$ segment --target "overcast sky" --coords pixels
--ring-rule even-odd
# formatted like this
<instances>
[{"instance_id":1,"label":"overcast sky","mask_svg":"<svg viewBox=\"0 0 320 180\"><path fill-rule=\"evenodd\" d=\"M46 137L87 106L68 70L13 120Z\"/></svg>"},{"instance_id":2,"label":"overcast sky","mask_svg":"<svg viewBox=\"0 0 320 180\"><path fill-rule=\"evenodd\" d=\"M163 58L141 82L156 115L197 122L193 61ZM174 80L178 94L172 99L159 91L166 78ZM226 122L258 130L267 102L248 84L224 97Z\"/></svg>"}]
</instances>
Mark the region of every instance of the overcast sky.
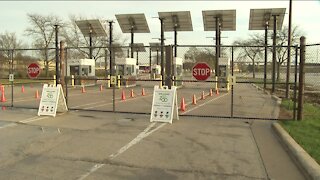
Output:
<instances>
[{"instance_id":1,"label":"overcast sky","mask_svg":"<svg viewBox=\"0 0 320 180\"><path fill-rule=\"evenodd\" d=\"M248 31L249 21L249 15L250 9L259 8L286 8L286 13L289 13L289 0L275 1L275 0L270 1L0 1L0 33L9 32L16 32L19 38L24 40L28 39L24 35L24 30L29 26L26 13L37 13L43 15L55 14L61 17L62 19L67 20L69 15L80 15L90 19L99 17L106 20L116 20L115 14L144 13L146 17L151 33L135 34L135 42L149 45L149 42L157 42L156 38L160 38L160 20L152 17L158 17L158 12L177 11L190 11L194 31L190 32L182 32L178 34L178 44L183 45L197 44L200 45L206 45L215 43L212 39L205 37L211 37L215 36L215 31L204 31L202 15L202 10L211 10L236 9L236 31L228 31L222 32L222 36L227 38L222 39L222 44L231 44L235 39L244 38L252 31ZM320 0L307 0L301 1L293 0L293 14L292 19L293 25L298 25L302 31L304 31L307 38L307 43L320 43ZM115 22L115 33L123 35L129 44L130 34L122 34L119 24ZM169 32L164 35L169 38L165 44L173 44L173 32ZM288 14L285 14L284 25L288 25ZM263 31L254 31L263 33Z\"/></svg>"}]
</instances>

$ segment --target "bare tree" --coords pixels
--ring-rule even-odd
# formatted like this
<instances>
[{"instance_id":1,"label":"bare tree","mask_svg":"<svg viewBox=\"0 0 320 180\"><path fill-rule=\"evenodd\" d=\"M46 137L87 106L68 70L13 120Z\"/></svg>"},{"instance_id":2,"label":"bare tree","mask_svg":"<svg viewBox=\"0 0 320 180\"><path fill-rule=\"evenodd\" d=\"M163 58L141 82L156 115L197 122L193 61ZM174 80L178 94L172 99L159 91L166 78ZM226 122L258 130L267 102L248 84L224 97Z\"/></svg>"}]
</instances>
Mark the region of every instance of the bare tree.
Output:
<instances>
[{"instance_id":1,"label":"bare tree","mask_svg":"<svg viewBox=\"0 0 320 180\"><path fill-rule=\"evenodd\" d=\"M262 56L262 54L264 50L263 46L262 48L263 42L260 34L252 34L249 39L245 40L238 40L233 43L235 45L240 46L238 47L244 50L237 54L239 55L238 56L237 59L242 60L246 60L248 57L252 62L252 66L253 78L255 78L255 64L257 59Z\"/></svg>"},{"instance_id":2,"label":"bare tree","mask_svg":"<svg viewBox=\"0 0 320 180\"><path fill-rule=\"evenodd\" d=\"M23 45L22 41L17 39L17 37L15 33L6 32L2 34L0 34L0 50L1 48L0 55L1 59L0 62L0 66L2 70L6 69L10 69L9 67L10 63L14 63L12 62L11 61L11 54L13 55L12 59L13 58L17 55L18 52L13 50L21 48ZM21 50L19 53L21 54ZM17 63L15 64L18 64L18 60ZM3 73L5 72L0 72Z\"/></svg>"},{"instance_id":3,"label":"bare tree","mask_svg":"<svg viewBox=\"0 0 320 180\"><path fill-rule=\"evenodd\" d=\"M33 46L36 48L44 48L44 50L40 55L43 59L45 70L45 75L48 76L49 67L50 63L54 60L54 52L52 55L53 57L50 58L49 49L51 47L53 47L55 36L55 32L54 25L60 25L62 24L62 20L58 17L54 15L46 15L48 16L37 14L27 14L27 17L29 21L30 25L25 31L27 36L32 36L34 40Z\"/></svg>"},{"instance_id":4,"label":"bare tree","mask_svg":"<svg viewBox=\"0 0 320 180\"><path fill-rule=\"evenodd\" d=\"M89 56L89 38L84 36L76 24L76 21L80 20L84 20L88 18L74 15L70 15L69 18L69 22L67 22L63 30L62 31L62 35L66 40L68 47L74 49L72 52L68 52L68 56L74 58L84 58ZM109 34L106 35L108 36L100 37L93 37L93 40L92 45L94 48L92 55L96 62L97 61L101 58L105 58L106 57L104 49L108 49L109 47ZM124 56L124 52L120 53L121 48L118 48L125 42L120 42L120 36L118 35L114 35L113 37L113 41L117 56ZM108 29L107 26L108 25L107 21L101 21L103 22L106 29ZM100 19L102 18L98 18L96 19Z\"/></svg>"},{"instance_id":5,"label":"bare tree","mask_svg":"<svg viewBox=\"0 0 320 180\"><path fill-rule=\"evenodd\" d=\"M284 26L281 30L277 32L277 45L276 49L277 59L277 81L281 80L280 79L280 69L281 65L285 62L287 62L288 58L287 51L288 53L288 48L286 47L288 43L288 26ZM292 38L291 40L292 44L296 44L299 43L299 39L304 33L300 30L298 26L294 26L291 33ZM273 32L270 32L270 36L273 37ZM271 48L270 51L272 51Z\"/></svg>"}]
</instances>

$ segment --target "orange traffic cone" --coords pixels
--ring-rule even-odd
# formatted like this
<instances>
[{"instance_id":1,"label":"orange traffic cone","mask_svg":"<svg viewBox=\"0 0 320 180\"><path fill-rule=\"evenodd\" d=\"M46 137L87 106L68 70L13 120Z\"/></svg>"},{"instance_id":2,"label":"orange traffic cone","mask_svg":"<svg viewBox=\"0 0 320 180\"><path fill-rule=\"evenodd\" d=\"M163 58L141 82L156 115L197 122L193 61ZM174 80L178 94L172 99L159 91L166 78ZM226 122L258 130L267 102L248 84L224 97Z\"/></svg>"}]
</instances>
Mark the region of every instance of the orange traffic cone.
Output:
<instances>
[{"instance_id":1,"label":"orange traffic cone","mask_svg":"<svg viewBox=\"0 0 320 180\"><path fill-rule=\"evenodd\" d=\"M100 91L104 90L103 89L102 83L100 86Z\"/></svg>"},{"instance_id":2,"label":"orange traffic cone","mask_svg":"<svg viewBox=\"0 0 320 180\"><path fill-rule=\"evenodd\" d=\"M24 93L25 91L24 85L22 85L21 88L21 92Z\"/></svg>"},{"instance_id":3,"label":"orange traffic cone","mask_svg":"<svg viewBox=\"0 0 320 180\"><path fill-rule=\"evenodd\" d=\"M209 95L212 96L213 96L213 92L211 88L210 91Z\"/></svg>"},{"instance_id":4,"label":"orange traffic cone","mask_svg":"<svg viewBox=\"0 0 320 180\"><path fill-rule=\"evenodd\" d=\"M37 89L35 93L35 98L38 99L39 99L39 93Z\"/></svg>"},{"instance_id":5,"label":"orange traffic cone","mask_svg":"<svg viewBox=\"0 0 320 180\"><path fill-rule=\"evenodd\" d=\"M134 97L134 93L132 88L131 90L130 97L133 98Z\"/></svg>"},{"instance_id":6,"label":"orange traffic cone","mask_svg":"<svg viewBox=\"0 0 320 180\"><path fill-rule=\"evenodd\" d=\"M0 102L6 102L5 93L4 86L1 86L2 92L2 93L1 97Z\"/></svg>"},{"instance_id":7,"label":"orange traffic cone","mask_svg":"<svg viewBox=\"0 0 320 180\"><path fill-rule=\"evenodd\" d=\"M195 105L197 104L196 100L197 102L196 97L196 95L195 94L193 95L192 104Z\"/></svg>"},{"instance_id":8,"label":"orange traffic cone","mask_svg":"<svg viewBox=\"0 0 320 180\"><path fill-rule=\"evenodd\" d=\"M141 95L144 96L145 96L145 91L143 87L142 90Z\"/></svg>"},{"instance_id":9,"label":"orange traffic cone","mask_svg":"<svg viewBox=\"0 0 320 180\"><path fill-rule=\"evenodd\" d=\"M186 109L185 99L183 97L181 100L180 109L181 111L185 111Z\"/></svg>"},{"instance_id":10,"label":"orange traffic cone","mask_svg":"<svg viewBox=\"0 0 320 180\"><path fill-rule=\"evenodd\" d=\"M2 106L2 110L6 110L6 106Z\"/></svg>"},{"instance_id":11,"label":"orange traffic cone","mask_svg":"<svg viewBox=\"0 0 320 180\"><path fill-rule=\"evenodd\" d=\"M121 100L125 101L126 100L125 91L123 90L122 89Z\"/></svg>"},{"instance_id":12,"label":"orange traffic cone","mask_svg":"<svg viewBox=\"0 0 320 180\"><path fill-rule=\"evenodd\" d=\"M202 93L201 99L204 100L205 99L204 90Z\"/></svg>"},{"instance_id":13,"label":"orange traffic cone","mask_svg":"<svg viewBox=\"0 0 320 180\"><path fill-rule=\"evenodd\" d=\"M85 87L83 86L82 85L81 91L82 93L86 93Z\"/></svg>"},{"instance_id":14,"label":"orange traffic cone","mask_svg":"<svg viewBox=\"0 0 320 180\"><path fill-rule=\"evenodd\" d=\"M219 91L217 87L216 91L216 95L219 95Z\"/></svg>"}]
</instances>

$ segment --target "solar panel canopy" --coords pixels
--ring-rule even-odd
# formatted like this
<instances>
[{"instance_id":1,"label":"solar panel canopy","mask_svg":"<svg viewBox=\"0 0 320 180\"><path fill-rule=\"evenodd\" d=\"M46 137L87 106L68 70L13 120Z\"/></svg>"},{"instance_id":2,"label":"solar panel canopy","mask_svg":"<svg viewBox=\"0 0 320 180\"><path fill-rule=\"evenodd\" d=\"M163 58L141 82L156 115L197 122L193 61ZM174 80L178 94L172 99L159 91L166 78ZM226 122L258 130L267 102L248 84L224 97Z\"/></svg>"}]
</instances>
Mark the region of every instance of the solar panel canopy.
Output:
<instances>
[{"instance_id":1,"label":"solar panel canopy","mask_svg":"<svg viewBox=\"0 0 320 180\"><path fill-rule=\"evenodd\" d=\"M161 43L149 43L151 48L151 51L159 51L161 47Z\"/></svg>"},{"instance_id":2,"label":"solar panel canopy","mask_svg":"<svg viewBox=\"0 0 320 180\"><path fill-rule=\"evenodd\" d=\"M266 22L268 22L268 27L273 29L274 28L274 24L273 17L275 14L277 17L277 21L276 26L277 30L280 30L282 27L286 8L271 8L267 9L250 9L250 15L249 26L249 30L264 30L266 26Z\"/></svg>"},{"instance_id":3,"label":"solar panel canopy","mask_svg":"<svg viewBox=\"0 0 320 180\"><path fill-rule=\"evenodd\" d=\"M143 43L134 43L133 46L133 50L137 52L146 52L146 50Z\"/></svg>"},{"instance_id":4,"label":"solar panel canopy","mask_svg":"<svg viewBox=\"0 0 320 180\"><path fill-rule=\"evenodd\" d=\"M119 14L115 15L118 22L123 33L131 33L132 28L133 30L133 32L136 33L148 33L150 32L146 19L145 15L143 13L139 13L137 14Z\"/></svg>"},{"instance_id":5,"label":"solar panel canopy","mask_svg":"<svg viewBox=\"0 0 320 180\"><path fill-rule=\"evenodd\" d=\"M159 18L163 19L164 29L164 31L168 32L169 31L174 31L176 26L176 31L193 31L191 16L190 11L177 11L173 12L158 12Z\"/></svg>"},{"instance_id":6,"label":"solar panel canopy","mask_svg":"<svg viewBox=\"0 0 320 180\"><path fill-rule=\"evenodd\" d=\"M90 36L90 30L91 32L91 36L97 36L95 37L103 36L107 36L107 33L104 27L99 19L93 19L89 20L83 20L75 21L75 22L84 36Z\"/></svg>"},{"instance_id":7,"label":"solar panel canopy","mask_svg":"<svg viewBox=\"0 0 320 180\"><path fill-rule=\"evenodd\" d=\"M236 29L236 10L204 10L206 11L202 11L204 27L204 31L216 31L216 19L218 16L220 23L221 21L221 30L224 31L235 31Z\"/></svg>"}]
</instances>

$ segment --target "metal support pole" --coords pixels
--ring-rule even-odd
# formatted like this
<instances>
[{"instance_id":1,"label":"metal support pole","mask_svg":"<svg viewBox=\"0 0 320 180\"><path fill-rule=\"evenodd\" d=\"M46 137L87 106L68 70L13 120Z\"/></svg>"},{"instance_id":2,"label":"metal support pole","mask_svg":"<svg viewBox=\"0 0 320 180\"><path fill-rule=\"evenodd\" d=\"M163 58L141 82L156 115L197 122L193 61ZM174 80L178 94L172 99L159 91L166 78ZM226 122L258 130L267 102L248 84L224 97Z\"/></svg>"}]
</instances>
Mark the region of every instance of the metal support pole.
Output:
<instances>
[{"instance_id":1,"label":"metal support pole","mask_svg":"<svg viewBox=\"0 0 320 180\"><path fill-rule=\"evenodd\" d=\"M174 57L177 57L177 28L178 27L174 26Z\"/></svg>"},{"instance_id":2,"label":"metal support pole","mask_svg":"<svg viewBox=\"0 0 320 180\"><path fill-rule=\"evenodd\" d=\"M220 55L219 50L219 17L215 17L216 25L216 55L215 70L215 76L218 76L218 68L219 62L218 64L219 58L219 53Z\"/></svg>"},{"instance_id":3,"label":"metal support pole","mask_svg":"<svg viewBox=\"0 0 320 180\"><path fill-rule=\"evenodd\" d=\"M66 83L65 80L66 75L65 66L65 41L60 41L60 83L64 88Z\"/></svg>"},{"instance_id":4,"label":"metal support pole","mask_svg":"<svg viewBox=\"0 0 320 180\"><path fill-rule=\"evenodd\" d=\"M267 62L268 46L268 31L269 23L267 20L265 23L265 54L264 69L264 89L266 89L267 73Z\"/></svg>"},{"instance_id":5,"label":"metal support pole","mask_svg":"<svg viewBox=\"0 0 320 180\"><path fill-rule=\"evenodd\" d=\"M55 57L56 61L56 85L60 84L61 83L60 72L60 63L59 52L59 48L58 33L59 25L54 25L55 27L55 43L56 55L56 59Z\"/></svg>"},{"instance_id":6,"label":"metal support pole","mask_svg":"<svg viewBox=\"0 0 320 180\"><path fill-rule=\"evenodd\" d=\"M158 66L159 64L159 50L157 49L156 63Z\"/></svg>"},{"instance_id":7,"label":"metal support pole","mask_svg":"<svg viewBox=\"0 0 320 180\"><path fill-rule=\"evenodd\" d=\"M11 56L11 74L14 74L14 69L13 65L14 61L13 63L14 50L11 50L11 54L10 52ZM13 81L11 81L11 107L13 107L14 92L13 89Z\"/></svg>"},{"instance_id":8,"label":"metal support pole","mask_svg":"<svg viewBox=\"0 0 320 180\"><path fill-rule=\"evenodd\" d=\"M274 93L275 91L275 84L276 72L275 71L276 67L276 36L277 36L276 32L277 16L275 15L273 15L273 25L274 23L273 32L273 51L272 66L272 91L270 92Z\"/></svg>"},{"instance_id":9,"label":"metal support pole","mask_svg":"<svg viewBox=\"0 0 320 180\"><path fill-rule=\"evenodd\" d=\"M298 106L297 119L299 120L303 120L304 100L304 94L305 76L305 67L304 69L305 63L305 55L306 43L306 39L303 35L300 39L300 55L299 72L299 87L298 102Z\"/></svg>"},{"instance_id":10,"label":"metal support pole","mask_svg":"<svg viewBox=\"0 0 320 180\"><path fill-rule=\"evenodd\" d=\"M137 67L139 64L139 59L138 54L139 56L139 51L137 49L136 54L136 59L137 57L136 62Z\"/></svg>"},{"instance_id":11,"label":"metal support pole","mask_svg":"<svg viewBox=\"0 0 320 180\"><path fill-rule=\"evenodd\" d=\"M297 118L297 112L296 114L297 110L297 82L298 76L297 78L298 70L298 46L296 46L295 49L295 68L294 83L294 92L293 97L294 95L293 100L293 119L296 120Z\"/></svg>"},{"instance_id":12,"label":"metal support pole","mask_svg":"<svg viewBox=\"0 0 320 180\"><path fill-rule=\"evenodd\" d=\"M166 73L165 84L169 87L167 88L171 89L172 83L172 78L171 80L172 74L172 67L171 65L173 60L172 56L173 58L173 51L172 53L173 49L171 45L170 46L166 46Z\"/></svg>"},{"instance_id":13,"label":"metal support pole","mask_svg":"<svg viewBox=\"0 0 320 180\"><path fill-rule=\"evenodd\" d=\"M231 86L231 117L233 117L234 105L234 81ZM231 60L232 61L231 64L232 64L231 69L231 74L233 78L234 74L234 47L231 47L232 54L231 57L232 55Z\"/></svg>"},{"instance_id":14,"label":"metal support pole","mask_svg":"<svg viewBox=\"0 0 320 180\"><path fill-rule=\"evenodd\" d=\"M134 40L134 30L132 26L131 31L131 45L130 43L131 49L131 58L135 57L134 56L133 48Z\"/></svg>"},{"instance_id":15,"label":"metal support pole","mask_svg":"<svg viewBox=\"0 0 320 180\"><path fill-rule=\"evenodd\" d=\"M93 55L92 50L93 52L92 45L92 30L90 26L89 39L89 59L92 59Z\"/></svg>"},{"instance_id":16,"label":"metal support pole","mask_svg":"<svg viewBox=\"0 0 320 180\"><path fill-rule=\"evenodd\" d=\"M162 81L162 85L164 85L165 76L164 67L164 27L163 20L165 19L161 18L158 18L160 19L161 27L161 48L160 46L161 50L161 71Z\"/></svg>"},{"instance_id":17,"label":"metal support pole","mask_svg":"<svg viewBox=\"0 0 320 180\"><path fill-rule=\"evenodd\" d=\"M113 36L112 38L113 31L112 33L113 29L113 25L112 27L113 21L109 21L109 72L110 76L113 76L114 75L113 66L114 62L113 64L112 54L113 50L112 51L112 46Z\"/></svg>"},{"instance_id":18,"label":"metal support pole","mask_svg":"<svg viewBox=\"0 0 320 180\"><path fill-rule=\"evenodd\" d=\"M289 86L290 77L290 73L291 57L291 29L292 13L292 0L289 0L289 16L288 33L288 51L287 49L288 53L287 67L286 84L286 93L285 97L288 98L289 98L290 84Z\"/></svg>"},{"instance_id":19,"label":"metal support pole","mask_svg":"<svg viewBox=\"0 0 320 180\"><path fill-rule=\"evenodd\" d=\"M150 80L152 77L151 78L152 75L151 68L152 54L151 46L150 45L149 52L149 66Z\"/></svg>"}]
</instances>

